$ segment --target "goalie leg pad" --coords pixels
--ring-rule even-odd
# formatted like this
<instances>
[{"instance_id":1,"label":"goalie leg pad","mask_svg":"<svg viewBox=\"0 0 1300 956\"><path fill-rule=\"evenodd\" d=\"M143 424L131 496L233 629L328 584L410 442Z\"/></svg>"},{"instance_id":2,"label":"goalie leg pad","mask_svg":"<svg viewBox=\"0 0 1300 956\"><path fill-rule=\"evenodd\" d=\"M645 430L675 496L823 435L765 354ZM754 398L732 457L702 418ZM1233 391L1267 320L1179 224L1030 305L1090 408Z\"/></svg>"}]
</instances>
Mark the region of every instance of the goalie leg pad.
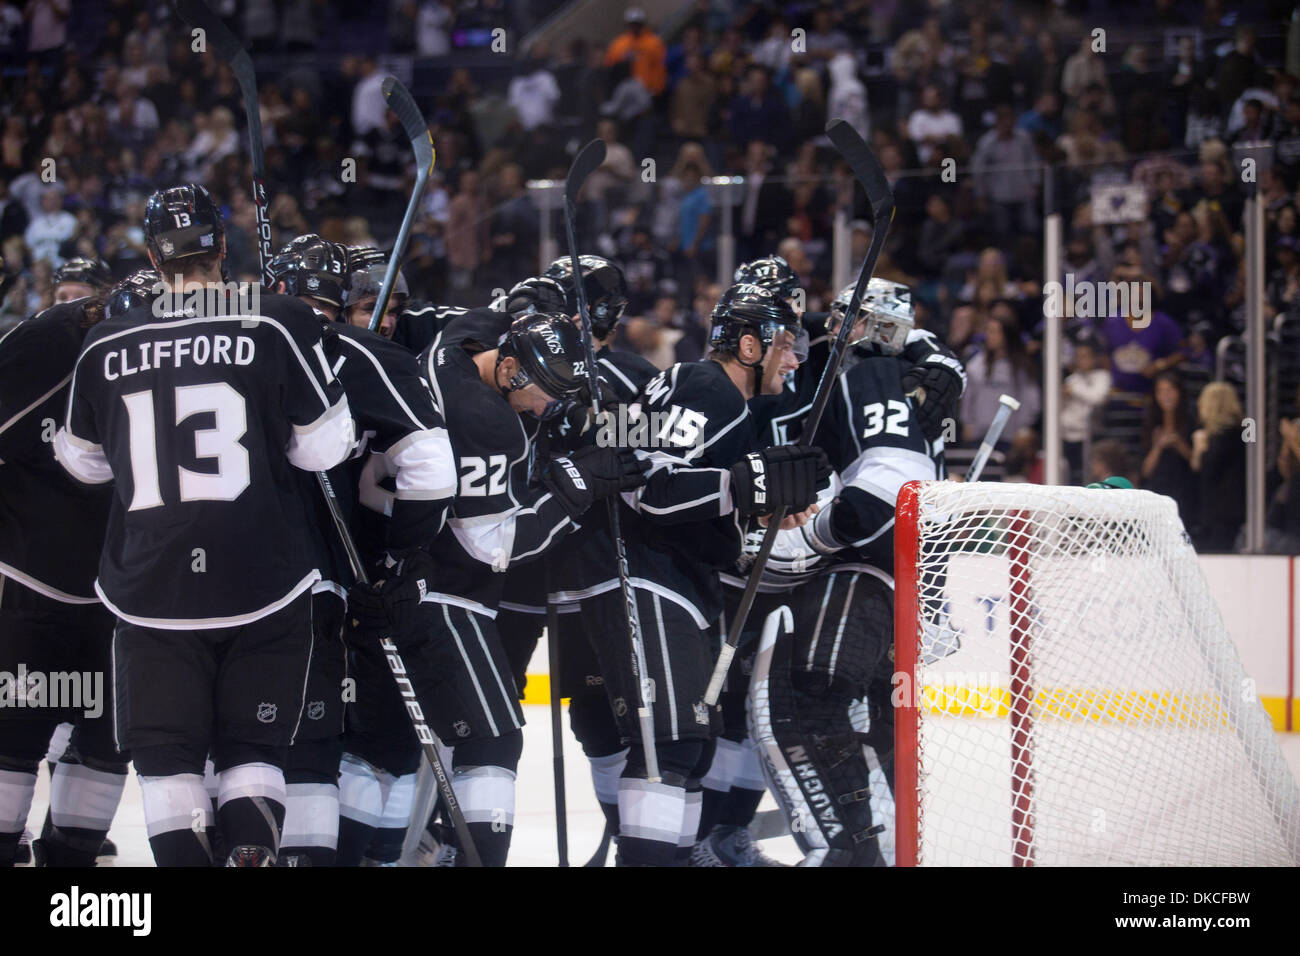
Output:
<instances>
[{"instance_id":1,"label":"goalie leg pad","mask_svg":"<svg viewBox=\"0 0 1300 956\"><path fill-rule=\"evenodd\" d=\"M831 572L802 585L791 596L791 608L796 626L791 654L793 672L803 688L810 693L831 695L846 702L864 695L869 681L886 659L892 643L893 594L886 582L869 574L851 571Z\"/></svg>"},{"instance_id":2,"label":"goalie leg pad","mask_svg":"<svg viewBox=\"0 0 1300 956\"><path fill-rule=\"evenodd\" d=\"M793 618L785 608L769 617L756 660L750 695L750 719L765 775L808 865L883 866L877 842L878 827L872 825L869 772L858 737L849 720L848 699L837 694L814 695L795 685Z\"/></svg>"}]
</instances>

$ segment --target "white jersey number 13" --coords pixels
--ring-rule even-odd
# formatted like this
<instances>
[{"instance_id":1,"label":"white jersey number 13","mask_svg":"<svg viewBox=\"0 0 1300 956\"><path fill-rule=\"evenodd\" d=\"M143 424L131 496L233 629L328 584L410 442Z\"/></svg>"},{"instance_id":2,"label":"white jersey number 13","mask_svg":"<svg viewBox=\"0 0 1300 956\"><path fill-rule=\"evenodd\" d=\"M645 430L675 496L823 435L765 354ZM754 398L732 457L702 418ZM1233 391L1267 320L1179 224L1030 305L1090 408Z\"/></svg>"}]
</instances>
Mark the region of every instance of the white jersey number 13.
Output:
<instances>
[{"instance_id":1,"label":"white jersey number 13","mask_svg":"<svg viewBox=\"0 0 1300 956\"><path fill-rule=\"evenodd\" d=\"M247 430L245 399L227 382L175 387L175 426L179 425L191 416L209 411L215 413L215 428L195 430L195 457L203 459L216 459L216 473L196 472L177 465L180 500L184 502L203 500L231 501L237 498L250 483L249 454L239 441ZM129 510L136 511L162 506L159 478L158 447L153 390L145 390L121 396L129 417L133 495Z\"/></svg>"}]
</instances>

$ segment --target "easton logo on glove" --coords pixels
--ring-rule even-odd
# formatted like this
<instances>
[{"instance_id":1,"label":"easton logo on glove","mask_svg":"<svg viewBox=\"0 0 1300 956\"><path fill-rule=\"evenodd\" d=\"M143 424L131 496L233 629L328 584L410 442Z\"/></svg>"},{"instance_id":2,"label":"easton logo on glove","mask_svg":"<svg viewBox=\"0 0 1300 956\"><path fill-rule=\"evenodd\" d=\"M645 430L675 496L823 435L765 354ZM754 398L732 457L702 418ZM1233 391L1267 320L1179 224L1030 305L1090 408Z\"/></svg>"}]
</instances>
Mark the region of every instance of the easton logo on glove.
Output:
<instances>
[{"instance_id":1,"label":"easton logo on glove","mask_svg":"<svg viewBox=\"0 0 1300 956\"><path fill-rule=\"evenodd\" d=\"M802 511L815 501L817 488L829 478L830 470L824 453L818 447L781 445L750 453L731 467L731 487L734 507L743 514L752 515L770 514L778 509Z\"/></svg>"}]
</instances>

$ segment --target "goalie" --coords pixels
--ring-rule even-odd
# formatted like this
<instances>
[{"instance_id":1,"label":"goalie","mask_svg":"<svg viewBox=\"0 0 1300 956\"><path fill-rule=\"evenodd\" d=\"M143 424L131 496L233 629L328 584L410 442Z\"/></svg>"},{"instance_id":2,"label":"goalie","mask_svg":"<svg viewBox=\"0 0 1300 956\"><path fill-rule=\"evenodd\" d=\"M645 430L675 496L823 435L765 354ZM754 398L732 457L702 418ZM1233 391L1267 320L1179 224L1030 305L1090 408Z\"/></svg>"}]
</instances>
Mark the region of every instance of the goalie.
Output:
<instances>
[{"instance_id":1,"label":"goalie","mask_svg":"<svg viewBox=\"0 0 1300 956\"><path fill-rule=\"evenodd\" d=\"M855 317L846 316L853 286L838 295L825 324L833 337L843 321L854 321L850 349L814 443L825 448L839 479L839 491L824 498L820 512L806 526L782 532L764 578L787 590L789 612L770 615L754 664L749 693L750 724L761 753L763 770L809 865L873 866L887 863L878 838L884 830L882 804L873 809L870 763L878 763L892 790L892 716L888 697L893 611L892 577L894 508L899 488L910 479L931 480L943 477L943 438L929 436L907 383L913 367L904 351L922 332L915 331L910 291L903 285L872 278ZM849 716L855 700L865 700L872 720L868 731L860 734Z\"/></svg>"}]
</instances>

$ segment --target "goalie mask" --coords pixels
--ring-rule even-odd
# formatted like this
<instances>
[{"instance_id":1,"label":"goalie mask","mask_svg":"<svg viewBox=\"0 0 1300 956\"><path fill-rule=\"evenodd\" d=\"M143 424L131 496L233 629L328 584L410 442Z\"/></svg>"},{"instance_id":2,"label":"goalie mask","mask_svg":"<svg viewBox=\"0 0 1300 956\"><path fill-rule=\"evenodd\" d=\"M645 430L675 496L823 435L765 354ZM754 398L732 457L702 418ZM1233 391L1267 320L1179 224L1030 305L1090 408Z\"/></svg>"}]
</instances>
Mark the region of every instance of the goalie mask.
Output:
<instances>
[{"instance_id":1,"label":"goalie mask","mask_svg":"<svg viewBox=\"0 0 1300 956\"><path fill-rule=\"evenodd\" d=\"M598 340L608 337L618 324L628 304L628 286L622 270L608 259L594 255L580 255L579 259L594 337ZM572 258L565 256L556 260L546 269L543 276L557 281L566 292L568 314L572 315L578 312L576 291L572 279Z\"/></svg>"},{"instance_id":2,"label":"goalie mask","mask_svg":"<svg viewBox=\"0 0 1300 956\"><path fill-rule=\"evenodd\" d=\"M784 258L777 254L742 264L734 271L733 283L749 283L770 289L783 298L792 298L800 288L800 278Z\"/></svg>"},{"instance_id":3,"label":"goalie mask","mask_svg":"<svg viewBox=\"0 0 1300 956\"><path fill-rule=\"evenodd\" d=\"M519 367L503 391L507 394L534 384L553 400L547 411L559 403L579 397L587 384L583 343L580 331L567 316L561 313L534 313L516 319L500 341L497 365L507 358L515 358Z\"/></svg>"},{"instance_id":4,"label":"goalie mask","mask_svg":"<svg viewBox=\"0 0 1300 956\"><path fill-rule=\"evenodd\" d=\"M908 334L915 326L915 315L909 286L875 276L870 280L854 319L855 328L850 331L848 344L873 348L886 355L899 355L905 346ZM831 337L837 335L851 301L855 285L845 287L833 301L826 320L826 330Z\"/></svg>"},{"instance_id":5,"label":"goalie mask","mask_svg":"<svg viewBox=\"0 0 1300 956\"><path fill-rule=\"evenodd\" d=\"M339 244L327 241L314 234L307 234L296 238L285 245L271 261L269 270L274 283L284 282L286 295L305 296L321 300L339 309L345 302L348 262L346 249Z\"/></svg>"},{"instance_id":6,"label":"goalie mask","mask_svg":"<svg viewBox=\"0 0 1300 956\"><path fill-rule=\"evenodd\" d=\"M147 203L143 231L146 244L159 263L163 263L189 256L220 252L224 235L224 226L220 212L208 191L201 185L191 183L158 191L151 195Z\"/></svg>"}]
</instances>

